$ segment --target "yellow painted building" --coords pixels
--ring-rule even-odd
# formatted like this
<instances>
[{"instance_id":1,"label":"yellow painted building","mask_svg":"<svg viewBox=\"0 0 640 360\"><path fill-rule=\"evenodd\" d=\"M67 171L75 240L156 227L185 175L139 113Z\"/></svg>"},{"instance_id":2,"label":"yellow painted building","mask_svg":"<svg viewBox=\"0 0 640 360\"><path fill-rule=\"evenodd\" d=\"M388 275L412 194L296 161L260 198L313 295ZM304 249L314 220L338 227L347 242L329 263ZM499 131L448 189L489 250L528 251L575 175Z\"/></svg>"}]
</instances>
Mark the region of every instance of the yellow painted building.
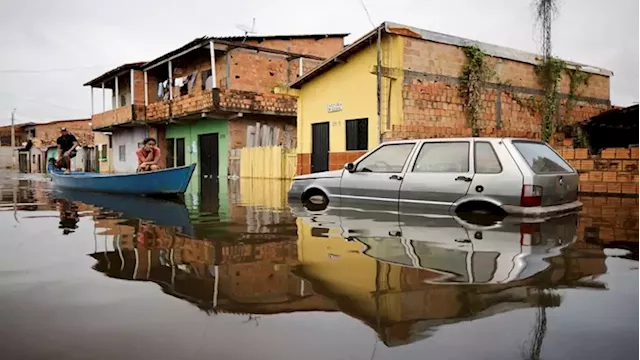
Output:
<instances>
[{"instance_id":1,"label":"yellow painted building","mask_svg":"<svg viewBox=\"0 0 640 360\"><path fill-rule=\"evenodd\" d=\"M474 129L482 136L498 136L540 138L541 119L518 102L516 97L539 98L542 91L535 70L539 56L534 54L385 21L374 30L366 34L289 85L290 92L298 95L297 128L297 174L339 169L387 139L471 136ZM564 112L565 123L577 123L610 108L609 89L610 71L596 67L567 62L567 68L590 73L588 85L582 85L575 94L580 106L573 107L570 113ZM471 126L467 118L460 83L467 60L464 49L470 46L479 47L486 56L484 60L493 71L492 78L484 84L481 117ZM569 73L562 75L558 89L566 100L569 92ZM378 55L381 66L378 72Z\"/></svg>"}]
</instances>

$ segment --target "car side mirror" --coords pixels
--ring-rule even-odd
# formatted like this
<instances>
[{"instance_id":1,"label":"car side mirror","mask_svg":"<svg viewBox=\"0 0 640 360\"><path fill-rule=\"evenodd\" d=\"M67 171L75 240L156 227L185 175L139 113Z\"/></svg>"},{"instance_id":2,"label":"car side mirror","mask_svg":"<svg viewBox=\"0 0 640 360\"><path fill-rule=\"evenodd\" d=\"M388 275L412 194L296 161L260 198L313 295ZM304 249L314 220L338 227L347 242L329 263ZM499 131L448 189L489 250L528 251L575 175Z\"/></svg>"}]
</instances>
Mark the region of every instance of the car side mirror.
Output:
<instances>
[{"instance_id":1,"label":"car side mirror","mask_svg":"<svg viewBox=\"0 0 640 360\"><path fill-rule=\"evenodd\" d=\"M344 169L351 173L353 173L355 170L355 166L352 162L348 162L350 163L345 164Z\"/></svg>"}]
</instances>

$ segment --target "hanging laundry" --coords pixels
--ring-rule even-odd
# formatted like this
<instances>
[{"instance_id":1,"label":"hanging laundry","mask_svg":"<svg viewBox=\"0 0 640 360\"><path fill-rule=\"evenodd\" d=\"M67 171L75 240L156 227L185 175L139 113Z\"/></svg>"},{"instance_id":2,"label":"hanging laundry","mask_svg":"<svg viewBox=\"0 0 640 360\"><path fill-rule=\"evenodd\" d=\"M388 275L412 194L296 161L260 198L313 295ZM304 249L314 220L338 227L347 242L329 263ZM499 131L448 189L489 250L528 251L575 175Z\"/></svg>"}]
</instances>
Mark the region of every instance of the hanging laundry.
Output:
<instances>
[{"instance_id":1,"label":"hanging laundry","mask_svg":"<svg viewBox=\"0 0 640 360\"><path fill-rule=\"evenodd\" d=\"M157 90L157 98L160 99L164 97L164 87L163 83L158 83Z\"/></svg>"},{"instance_id":2,"label":"hanging laundry","mask_svg":"<svg viewBox=\"0 0 640 360\"><path fill-rule=\"evenodd\" d=\"M198 72L196 71L195 71L190 75L188 77L188 89L190 93L193 88L194 88L196 81Z\"/></svg>"}]
</instances>

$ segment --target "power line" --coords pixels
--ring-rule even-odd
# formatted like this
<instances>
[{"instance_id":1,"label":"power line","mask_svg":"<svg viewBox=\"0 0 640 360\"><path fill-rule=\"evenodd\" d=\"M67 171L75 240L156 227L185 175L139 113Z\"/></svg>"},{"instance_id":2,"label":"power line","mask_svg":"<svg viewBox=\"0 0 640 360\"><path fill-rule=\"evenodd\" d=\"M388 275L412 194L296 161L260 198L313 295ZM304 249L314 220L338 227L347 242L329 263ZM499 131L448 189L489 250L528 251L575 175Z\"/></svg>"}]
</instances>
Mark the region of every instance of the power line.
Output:
<instances>
[{"instance_id":1,"label":"power line","mask_svg":"<svg viewBox=\"0 0 640 360\"><path fill-rule=\"evenodd\" d=\"M39 73L62 72L66 72L87 69L101 67L109 67L116 66L113 64L103 64L101 65L95 65L80 67L69 68L47 69L42 69L38 70L34 69L16 69L0 70L0 73L9 74L29 74L33 73L35 74Z\"/></svg>"},{"instance_id":2,"label":"power line","mask_svg":"<svg viewBox=\"0 0 640 360\"><path fill-rule=\"evenodd\" d=\"M360 0L360 2L365 12L370 23L374 28L376 27L372 19L365 3L364 4L364 0Z\"/></svg>"},{"instance_id":3,"label":"power line","mask_svg":"<svg viewBox=\"0 0 640 360\"><path fill-rule=\"evenodd\" d=\"M84 111L84 110L77 108L71 108L54 104L44 101L40 100L36 100L32 98L25 97L8 92L2 91L0 91L0 93L2 93L15 98L25 101L57 108L64 110L77 111Z\"/></svg>"}]
</instances>

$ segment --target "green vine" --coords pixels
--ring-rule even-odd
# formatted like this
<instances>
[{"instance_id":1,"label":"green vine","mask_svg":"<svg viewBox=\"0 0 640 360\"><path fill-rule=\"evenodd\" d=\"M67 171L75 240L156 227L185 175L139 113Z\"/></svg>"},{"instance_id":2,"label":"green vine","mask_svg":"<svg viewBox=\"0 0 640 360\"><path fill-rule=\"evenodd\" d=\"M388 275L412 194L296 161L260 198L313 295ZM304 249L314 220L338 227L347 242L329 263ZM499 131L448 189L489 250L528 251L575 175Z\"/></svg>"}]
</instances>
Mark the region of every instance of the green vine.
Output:
<instances>
[{"instance_id":1,"label":"green vine","mask_svg":"<svg viewBox=\"0 0 640 360\"><path fill-rule=\"evenodd\" d=\"M511 98L521 107L527 109L531 116L535 116L541 112L542 106L542 102L534 98L534 96L530 96L526 98L519 97L518 95L512 93Z\"/></svg>"},{"instance_id":2,"label":"green vine","mask_svg":"<svg viewBox=\"0 0 640 360\"><path fill-rule=\"evenodd\" d=\"M569 91L566 104L565 106L564 119L569 118L575 106L577 97L577 90L581 84L588 85L588 81L590 77L590 74L582 71L580 67L573 69L565 69L569 79Z\"/></svg>"},{"instance_id":3,"label":"green vine","mask_svg":"<svg viewBox=\"0 0 640 360\"><path fill-rule=\"evenodd\" d=\"M472 130L472 136L476 137L479 136L478 122L481 118L482 110L482 101L481 97L486 83L493 75L493 71L485 61L484 59L486 55L481 49L475 46L469 46L462 49L465 55L467 60L462 70L462 75L460 81L460 94L464 101L464 107L468 125Z\"/></svg>"},{"instance_id":4,"label":"green vine","mask_svg":"<svg viewBox=\"0 0 640 360\"><path fill-rule=\"evenodd\" d=\"M545 60L535 68L535 72L538 77L538 81L544 92L544 97L542 103L542 139L548 143L555 128L554 123L554 118L557 113L558 86L563 72L566 67L565 61L552 57Z\"/></svg>"}]
</instances>

